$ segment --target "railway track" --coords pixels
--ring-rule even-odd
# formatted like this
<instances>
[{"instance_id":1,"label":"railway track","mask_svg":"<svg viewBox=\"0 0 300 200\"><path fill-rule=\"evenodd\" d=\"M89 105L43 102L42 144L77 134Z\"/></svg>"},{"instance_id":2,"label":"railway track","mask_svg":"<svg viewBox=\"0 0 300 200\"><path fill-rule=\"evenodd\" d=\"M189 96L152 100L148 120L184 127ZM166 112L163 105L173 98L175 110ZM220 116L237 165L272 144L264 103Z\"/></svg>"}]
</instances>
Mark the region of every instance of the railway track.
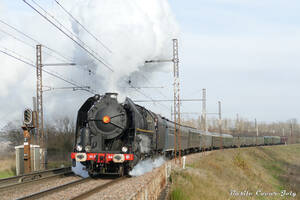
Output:
<instances>
[{"instance_id":1,"label":"railway track","mask_svg":"<svg viewBox=\"0 0 300 200\"><path fill-rule=\"evenodd\" d=\"M23 197L17 199L19 200L23 200L36 199L44 197L51 194L56 193L62 190L64 190L70 187L73 187L79 184L84 183L92 179L89 177L85 178L84 178L77 180L55 187L39 192Z\"/></svg>"},{"instance_id":2,"label":"railway track","mask_svg":"<svg viewBox=\"0 0 300 200\"><path fill-rule=\"evenodd\" d=\"M117 179L116 179L102 185L100 185L88 191L84 192L80 194L75 197L71 198L71 200L78 200L85 199L96 193L100 192L100 191L105 189L127 178L128 177L121 177Z\"/></svg>"},{"instance_id":3,"label":"railway track","mask_svg":"<svg viewBox=\"0 0 300 200\"><path fill-rule=\"evenodd\" d=\"M86 183L93 180L95 181L95 180L89 177L85 178L84 178L74 181L61 185L55 187L39 192L32 194L29 195L24 197L18 198L18 200L31 200L36 199L45 198L48 196L55 194L57 194L62 191L67 190L72 187L75 187L80 184ZM84 199L104 189L125 179L127 177L119 177L121 178L114 179L106 183L101 184L89 190L84 190L83 192L72 198L70 199L75 200Z\"/></svg>"},{"instance_id":4,"label":"railway track","mask_svg":"<svg viewBox=\"0 0 300 200\"><path fill-rule=\"evenodd\" d=\"M71 167L66 167L64 168L59 168L48 170L43 171L39 171L31 173L18 176L11 177L2 179L0 179L0 191L2 191L8 188L21 186L27 183L31 183L33 182L46 180L52 178L53 178L64 175L70 175L74 173L71 171Z\"/></svg>"}]
</instances>

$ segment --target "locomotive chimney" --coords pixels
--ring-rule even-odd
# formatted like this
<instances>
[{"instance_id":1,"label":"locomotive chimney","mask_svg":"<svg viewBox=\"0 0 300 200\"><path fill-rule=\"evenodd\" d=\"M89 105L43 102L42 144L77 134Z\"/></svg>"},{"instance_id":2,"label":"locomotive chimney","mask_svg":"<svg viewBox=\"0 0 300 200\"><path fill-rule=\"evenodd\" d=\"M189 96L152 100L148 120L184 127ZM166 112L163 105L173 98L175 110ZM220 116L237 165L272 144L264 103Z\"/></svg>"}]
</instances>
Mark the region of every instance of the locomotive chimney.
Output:
<instances>
[{"instance_id":1,"label":"locomotive chimney","mask_svg":"<svg viewBox=\"0 0 300 200\"><path fill-rule=\"evenodd\" d=\"M111 93L105 93L105 96L109 96L109 97L117 99L118 93L113 93L109 92Z\"/></svg>"}]
</instances>

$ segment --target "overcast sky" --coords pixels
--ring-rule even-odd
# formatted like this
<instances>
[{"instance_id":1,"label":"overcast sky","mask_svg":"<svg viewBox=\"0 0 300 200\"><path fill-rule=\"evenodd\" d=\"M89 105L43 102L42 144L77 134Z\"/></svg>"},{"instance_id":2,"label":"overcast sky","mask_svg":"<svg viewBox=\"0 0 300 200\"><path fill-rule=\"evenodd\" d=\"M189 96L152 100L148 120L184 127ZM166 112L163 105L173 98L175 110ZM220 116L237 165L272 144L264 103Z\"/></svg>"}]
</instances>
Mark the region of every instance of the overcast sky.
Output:
<instances>
[{"instance_id":1,"label":"overcast sky","mask_svg":"<svg viewBox=\"0 0 300 200\"><path fill-rule=\"evenodd\" d=\"M298 90L300 81L299 77L300 71L299 64L300 52L299 17L300 1L266 0L267 1L252 0L196 0L184 1L176 0L170 2L172 8L180 25L182 46L181 53L181 61L182 83L184 96L188 96L199 88L208 88L209 111L216 111L218 98L223 102L224 117L234 117L237 113L249 119L256 118L261 121L270 121L286 120L290 118L299 118L300 110L298 104L300 97Z\"/></svg>"},{"instance_id":2,"label":"overcast sky","mask_svg":"<svg viewBox=\"0 0 300 200\"><path fill-rule=\"evenodd\" d=\"M217 112L217 101L222 100L223 117L234 118L238 112L240 116L250 119L256 118L260 121L283 121L293 118L299 119L300 111L298 104L300 97L297 89L300 82L299 76L300 70L298 66L300 50L299 17L300 2L294 0L288 1L268 0L264 1L254 0L191 0L187 1L177 0L168 1L179 28L181 94L182 98L201 98L201 88L207 88L208 112ZM26 78L30 80L25 88L19 87L11 80L23 81L21 75L14 77L7 77L15 70L19 70L17 62L7 59L0 68L10 68L10 72L0 78L0 91L6 91L7 95L0 95L2 104L0 113L1 125L5 121L17 118L23 107L31 103L31 98L35 93L34 71L24 70L24 72L32 74ZM36 29L32 34L47 42L47 32L53 32L65 45L57 46L58 50L66 52L64 46L72 43L66 38L48 25L21 1L0 0L0 19L7 20L21 28L27 27L22 20L24 16L28 18L32 17L38 21L27 21L29 27L36 23L40 24L42 28ZM46 95L45 106L47 110L52 116L57 105L55 102L64 100L64 95L70 97L58 108L65 108L67 114L74 114L83 102L90 94L82 92L74 94L70 91L65 92L54 92ZM156 99L172 98L172 80L171 67L165 66L163 70L153 73L151 77L151 82L145 85L164 86L160 91L143 89L144 93ZM164 106L145 103L146 107L165 116L170 117L170 104L164 102ZM195 103L183 103L182 112L201 112L201 102ZM128 92L129 96L135 99L145 99L145 97L133 92ZM53 3L49 0L49 4L45 6L53 10ZM114 46L113 41L104 41ZM22 97L23 101L18 101L14 99ZM88 15L87 10L83 10L84 15ZM156 6L150 7L148 9L156 9ZM109 5L115 2L110 0ZM50 114L45 116L51 118ZM16 49L17 45L12 45ZM77 101L72 101L75 97Z\"/></svg>"}]
</instances>

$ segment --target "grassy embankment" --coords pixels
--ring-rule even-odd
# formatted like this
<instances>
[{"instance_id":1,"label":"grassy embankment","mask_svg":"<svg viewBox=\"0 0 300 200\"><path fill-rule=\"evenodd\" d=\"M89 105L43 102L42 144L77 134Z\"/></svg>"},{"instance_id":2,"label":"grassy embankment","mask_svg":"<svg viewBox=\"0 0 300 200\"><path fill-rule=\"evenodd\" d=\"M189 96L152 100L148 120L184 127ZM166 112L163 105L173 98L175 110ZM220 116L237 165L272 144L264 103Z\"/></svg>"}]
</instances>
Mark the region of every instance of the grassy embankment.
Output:
<instances>
[{"instance_id":1,"label":"grassy embankment","mask_svg":"<svg viewBox=\"0 0 300 200\"><path fill-rule=\"evenodd\" d=\"M196 199L213 200L234 199L232 200L249 199L300 199L300 144L295 145L259 147L235 149L227 149L223 151L216 151L206 156L187 164L188 169L173 172L171 178L172 182L171 193L170 192L171 199L176 199L191 200ZM288 192L292 191L293 193L282 197L280 193L284 191ZM262 193L271 193L276 191L277 195L265 194ZM258 195L255 194L258 190ZM239 193L244 191L244 194Z\"/></svg>"},{"instance_id":2,"label":"grassy embankment","mask_svg":"<svg viewBox=\"0 0 300 200\"><path fill-rule=\"evenodd\" d=\"M16 166L15 155L14 153L10 153L6 154L2 153L0 155L0 179L9 177L17 175L16 174ZM58 160L50 160L48 163L47 168L50 169L64 167L70 166L71 164L71 162L70 161Z\"/></svg>"},{"instance_id":3,"label":"grassy embankment","mask_svg":"<svg viewBox=\"0 0 300 200\"><path fill-rule=\"evenodd\" d=\"M4 154L0 154L0 178L4 178L14 176L15 174L15 158L13 154L11 155L6 155L3 153Z\"/></svg>"}]
</instances>

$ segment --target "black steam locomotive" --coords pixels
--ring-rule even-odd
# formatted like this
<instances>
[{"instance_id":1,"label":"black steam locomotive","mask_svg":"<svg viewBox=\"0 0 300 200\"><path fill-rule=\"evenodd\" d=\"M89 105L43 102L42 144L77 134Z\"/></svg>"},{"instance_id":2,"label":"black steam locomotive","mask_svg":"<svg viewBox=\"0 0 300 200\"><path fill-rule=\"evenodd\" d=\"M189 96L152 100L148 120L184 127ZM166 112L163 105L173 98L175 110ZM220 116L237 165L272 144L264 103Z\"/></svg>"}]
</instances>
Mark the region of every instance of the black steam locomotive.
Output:
<instances>
[{"instance_id":1,"label":"black steam locomotive","mask_svg":"<svg viewBox=\"0 0 300 200\"><path fill-rule=\"evenodd\" d=\"M160 118L155 114L142 107L134 104L128 97L123 104L118 103L116 93L107 93L103 96L97 95L88 99L82 106L78 112L74 150L71 156L74 165L76 160L80 162L86 167L91 177L98 174L117 174L122 175L130 170L139 160L154 154L163 152L163 137L159 135L159 122Z\"/></svg>"},{"instance_id":2,"label":"black steam locomotive","mask_svg":"<svg viewBox=\"0 0 300 200\"><path fill-rule=\"evenodd\" d=\"M100 174L118 174L121 176L128 173L140 160L157 155L164 155L170 157L174 156L174 122L168 120L134 103L131 99L127 98L123 104L118 103L116 93L107 93L103 96L97 95L88 99L78 111L74 151L71 155L73 166L76 165L76 161L82 163L91 177ZM181 150L183 154L204 150L223 147L226 148L244 146L267 145L280 144L285 142L287 138L282 138L274 136L256 137L236 137L226 134L213 133L203 132L191 127L185 126L177 126L180 130Z\"/></svg>"}]
</instances>

